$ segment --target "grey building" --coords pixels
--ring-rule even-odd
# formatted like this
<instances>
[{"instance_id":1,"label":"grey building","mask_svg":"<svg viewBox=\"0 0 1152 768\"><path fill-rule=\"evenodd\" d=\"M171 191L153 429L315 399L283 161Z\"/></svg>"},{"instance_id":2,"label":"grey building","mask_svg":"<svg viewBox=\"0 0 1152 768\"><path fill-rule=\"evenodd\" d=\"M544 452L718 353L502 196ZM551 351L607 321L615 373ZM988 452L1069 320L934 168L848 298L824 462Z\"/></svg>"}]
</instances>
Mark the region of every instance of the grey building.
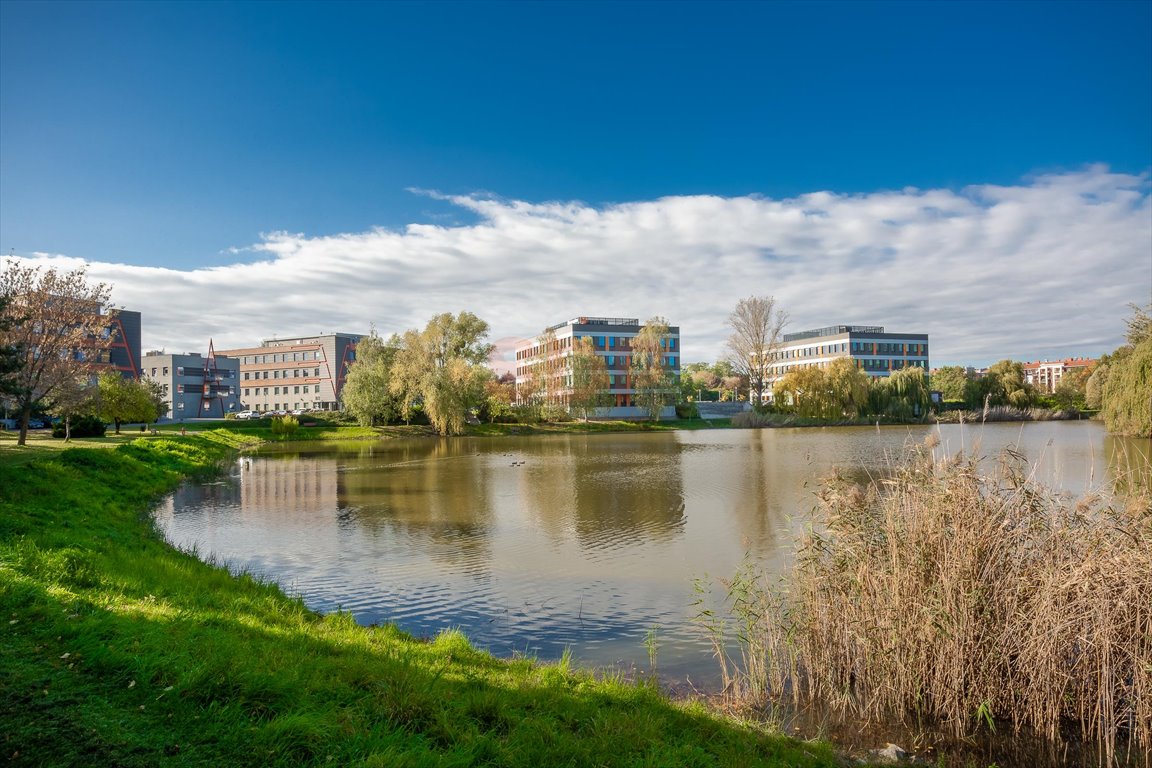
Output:
<instances>
[{"instance_id":1,"label":"grey building","mask_svg":"<svg viewBox=\"0 0 1152 768\"><path fill-rule=\"evenodd\" d=\"M364 335L360 334L335 333L313 336L266 340L258 347L225 350L220 353L239 360L240 369L239 391L242 409L261 412L283 410L338 410L340 396L350 365L354 362L356 345Z\"/></svg>"},{"instance_id":2,"label":"grey building","mask_svg":"<svg viewBox=\"0 0 1152 768\"><path fill-rule=\"evenodd\" d=\"M211 346L207 358L198 353L170 354L149 351L143 359L141 377L160 383L169 404L167 418L177 420L192 418L220 418L239 409L239 380L240 368L238 360L213 353Z\"/></svg>"},{"instance_id":3,"label":"grey building","mask_svg":"<svg viewBox=\"0 0 1152 768\"><path fill-rule=\"evenodd\" d=\"M783 335L783 342L774 355L767 382L769 391L776 382L791 371L811 367L825 367L838 357L850 357L859 369L874 377L889 376L892 372L909 367L920 367L927 375L929 364L929 343L927 334L907 333L889 333L881 326L837 325Z\"/></svg>"}]
</instances>

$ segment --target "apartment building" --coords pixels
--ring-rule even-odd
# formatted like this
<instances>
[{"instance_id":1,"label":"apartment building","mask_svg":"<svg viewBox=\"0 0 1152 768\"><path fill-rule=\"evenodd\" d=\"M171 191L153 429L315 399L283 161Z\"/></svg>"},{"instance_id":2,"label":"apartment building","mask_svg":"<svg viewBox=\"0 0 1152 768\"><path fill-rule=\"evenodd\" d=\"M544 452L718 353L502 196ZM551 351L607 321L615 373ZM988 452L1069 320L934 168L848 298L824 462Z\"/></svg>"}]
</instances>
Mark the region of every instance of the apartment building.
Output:
<instances>
[{"instance_id":1,"label":"apartment building","mask_svg":"<svg viewBox=\"0 0 1152 768\"><path fill-rule=\"evenodd\" d=\"M142 377L159 383L169 404L167 418L178 421L188 418L222 418L227 414L240 410L239 388L240 366L238 360L214 353L210 342L208 356L202 356L198 353L174 354L152 351L143 356Z\"/></svg>"},{"instance_id":2,"label":"apartment building","mask_svg":"<svg viewBox=\"0 0 1152 768\"><path fill-rule=\"evenodd\" d=\"M793 370L812 367L826 367L836 358L849 357L861 369L871 376L882 377L907 367L918 367L928 371L929 351L928 335L912 333L889 333L881 326L837 325L783 335L783 344L776 351L768 376L766 397L771 398L770 390L778 380Z\"/></svg>"},{"instance_id":3,"label":"apartment building","mask_svg":"<svg viewBox=\"0 0 1152 768\"><path fill-rule=\"evenodd\" d=\"M325 410L338 410L340 396L350 365L355 361L355 349L363 334L334 333L321 335L265 340L257 347L223 350L218 354L239 360L240 379L238 383L242 410L258 411Z\"/></svg>"},{"instance_id":4,"label":"apartment building","mask_svg":"<svg viewBox=\"0 0 1152 768\"><path fill-rule=\"evenodd\" d=\"M1030 384L1038 391L1044 393L1052 393L1064 376L1073 371L1090 369L1095 366L1097 360L1089 358L1067 358L1062 360L1027 362L1022 364L1025 381Z\"/></svg>"},{"instance_id":5,"label":"apartment building","mask_svg":"<svg viewBox=\"0 0 1152 768\"><path fill-rule=\"evenodd\" d=\"M552 375L560 378L556 391L561 404L567 405L565 388L571 386L571 371L567 361L577 339L590 338L596 354L604 358L609 378L608 398L611 405L601 410L601 416L615 418L641 417L648 414L634 403L635 390L631 380L631 341L644 328L637 318L579 317L548 327L542 336L520 342L515 351L516 367L515 371L518 395L529 383L537 366L543 363L552 363ZM664 365L677 379L681 373L680 327L671 325L661 344L664 351ZM668 406L661 418L674 418L674 406Z\"/></svg>"}]
</instances>

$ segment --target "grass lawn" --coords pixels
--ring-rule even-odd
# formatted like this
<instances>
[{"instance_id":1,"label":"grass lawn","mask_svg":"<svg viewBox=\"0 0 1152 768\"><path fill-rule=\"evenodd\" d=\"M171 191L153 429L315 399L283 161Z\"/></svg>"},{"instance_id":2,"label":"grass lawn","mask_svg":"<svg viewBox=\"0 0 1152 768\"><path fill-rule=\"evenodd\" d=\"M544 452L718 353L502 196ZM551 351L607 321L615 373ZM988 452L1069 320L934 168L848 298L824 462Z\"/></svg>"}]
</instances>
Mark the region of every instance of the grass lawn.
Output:
<instances>
[{"instance_id":1,"label":"grass lawn","mask_svg":"<svg viewBox=\"0 0 1152 768\"><path fill-rule=\"evenodd\" d=\"M184 478L209 473L259 434L230 426L181 436L125 436L62 443L37 436L23 449L5 434L0 440L0 756L16 766L313 766L837 766L840 762L829 745L797 741L718 716L700 704L674 702L650 686L525 660L501 661L472 648L462 634L451 632L424 643L389 627L359 627L348 614L317 615L273 586L211 566L164 544L146 515L150 505Z\"/></svg>"}]
</instances>

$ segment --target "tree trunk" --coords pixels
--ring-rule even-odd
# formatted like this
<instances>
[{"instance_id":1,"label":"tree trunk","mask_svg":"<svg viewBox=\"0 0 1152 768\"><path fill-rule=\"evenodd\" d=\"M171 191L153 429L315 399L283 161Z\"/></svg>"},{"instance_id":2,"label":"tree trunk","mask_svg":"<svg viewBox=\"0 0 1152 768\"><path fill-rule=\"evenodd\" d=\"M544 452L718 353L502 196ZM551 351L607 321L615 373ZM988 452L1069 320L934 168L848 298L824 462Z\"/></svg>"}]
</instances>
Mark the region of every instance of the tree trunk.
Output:
<instances>
[{"instance_id":1,"label":"tree trunk","mask_svg":"<svg viewBox=\"0 0 1152 768\"><path fill-rule=\"evenodd\" d=\"M65 443L70 442L70 414L65 416Z\"/></svg>"},{"instance_id":2,"label":"tree trunk","mask_svg":"<svg viewBox=\"0 0 1152 768\"><path fill-rule=\"evenodd\" d=\"M120 436L121 420L118 418L114 419L115 427L115 434Z\"/></svg>"},{"instance_id":3,"label":"tree trunk","mask_svg":"<svg viewBox=\"0 0 1152 768\"><path fill-rule=\"evenodd\" d=\"M18 439L18 445L22 446L26 445L27 434L28 430L28 425L31 413L31 402L27 402L24 406L21 412L20 421L20 433Z\"/></svg>"}]
</instances>

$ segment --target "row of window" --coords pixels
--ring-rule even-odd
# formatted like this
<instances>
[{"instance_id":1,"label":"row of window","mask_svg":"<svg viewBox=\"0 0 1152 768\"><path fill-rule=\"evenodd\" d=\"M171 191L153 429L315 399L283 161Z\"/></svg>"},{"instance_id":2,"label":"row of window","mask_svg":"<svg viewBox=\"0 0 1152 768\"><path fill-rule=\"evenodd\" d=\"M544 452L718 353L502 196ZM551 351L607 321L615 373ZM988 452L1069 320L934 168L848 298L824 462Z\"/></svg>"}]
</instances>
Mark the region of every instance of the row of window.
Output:
<instances>
[{"instance_id":1,"label":"row of window","mask_svg":"<svg viewBox=\"0 0 1152 768\"><path fill-rule=\"evenodd\" d=\"M235 387L227 385L217 385L213 384L206 387L199 384L176 384L176 390L178 394L191 393L200 393L214 395L236 395ZM167 394L168 388L164 384L164 393Z\"/></svg>"},{"instance_id":2,"label":"row of window","mask_svg":"<svg viewBox=\"0 0 1152 768\"><path fill-rule=\"evenodd\" d=\"M320 384L313 385L296 385L291 387L293 394L309 393L309 386L313 386L311 392L320 393ZM257 396L269 394L269 387L257 387L253 388L245 388L242 394L246 397L254 395ZM274 395L289 394L289 386L276 386L271 388Z\"/></svg>"},{"instance_id":3,"label":"row of window","mask_svg":"<svg viewBox=\"0 0 1152 768\"><path fill-rule=\"evenodd\" d=\"M271 379L282 379L309 377L319 377L322 370L318 367L313 369L278 369L270 371L245 371L243 375L244 380L269 379L269 373L272 373Z\"/></svg>"},{"instance_id":4,"label":"row of window","mask_svg":"<svg viewBox=\"0 0 1152 768\"><path fill-rule=\"evenodd\" d=\"M282 362L298 362L324 359L321 350L306 350L302 351L241 356L241 361L242 365L260 364Z\"/></svg>"}]
</instances>

